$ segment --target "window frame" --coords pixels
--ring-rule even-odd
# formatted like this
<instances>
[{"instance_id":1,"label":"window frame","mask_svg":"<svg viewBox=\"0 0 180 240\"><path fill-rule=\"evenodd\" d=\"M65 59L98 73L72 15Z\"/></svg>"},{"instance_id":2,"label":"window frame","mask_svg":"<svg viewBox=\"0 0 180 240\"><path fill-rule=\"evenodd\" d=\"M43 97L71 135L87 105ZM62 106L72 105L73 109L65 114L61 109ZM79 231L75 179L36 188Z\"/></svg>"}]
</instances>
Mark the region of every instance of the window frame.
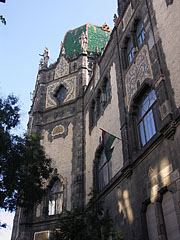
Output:
<instances>
[{"instance_id":1,"label":"window frame","mask_svg":"<svg viewBox=\"0 0 180 240\"><path fill-rule=\"evenodd\" d=\"M145 35L144 24L143 25L142 21L139 20L136 27L136 32L135 34L136 38L136 42L138 49L139 50L143 44L143 43L145 39ZM142 39L141 40L141 41L138 40ZM140 32L139 30L140 28Z\"/></svg>"},{"instance_id":2,"label":"window frame","mask_svg":"<svg viewBox=\"0 0 180 240\"><path fill-rule=\"evenodd\" d=\"M60 85L55 92L54 96L56 100L58 103L59 104L63 104L65 98L66 98L68 91L68 89L62 84L60 84ZM59 95L62 94L61 99L60 99ZM62 92L61 94L61 90L64 90L63 94Z\"/></svg>"},{"instance_id":3,"label":"window frame","mask_svg":"<svg viewBox=\"0 0 180 240\"><path fill-rule=\"evenodd\" d=\"M60 180L58 179L56 179L53 183L49 191L50 192L48 202L48 216L53 216L59 214L61 214L63 210L63 194L64 196L63 186ZM51 192L53 188L58 181L59 183L59 191ZM62 202L61 210L59 213L57 207L58 203L58 199L59 201L61 198ZM54 202L54 205L52 205L52 202ZM53 206L54 209L52 209ZM50 208L51 207L51 210Z\"/></svg>"},{"instance_id":4,"label":"window frame","mask_svg":"<svg viewBox=\"0 0 180 240\"><path fill-rule=\"evenodd\" d=\"M154 89L152 89L143 94L143 95L140 100L139 105L137 117L137 127L140 144L141 148L143 148L157 133L157 126L155 110L157 103L157 97ZM144 105L142 104L145 104L145 100L148 98L151 93L154 94L155 99L145 111L143 115L139 117L140 113L141 112ZM153 121L154 127L153 125L154 129L153 128L152 133L151 135L149 127L152 123ZM141 131L140 126L141 122L143 125L143 137ZM148 114L151 114L151 119L147 120ZM148 132L150 133L148 137L147 135L147 131ZM151 101L151 99L146 100L149 101Z\"/></svg>"}]
</instances>

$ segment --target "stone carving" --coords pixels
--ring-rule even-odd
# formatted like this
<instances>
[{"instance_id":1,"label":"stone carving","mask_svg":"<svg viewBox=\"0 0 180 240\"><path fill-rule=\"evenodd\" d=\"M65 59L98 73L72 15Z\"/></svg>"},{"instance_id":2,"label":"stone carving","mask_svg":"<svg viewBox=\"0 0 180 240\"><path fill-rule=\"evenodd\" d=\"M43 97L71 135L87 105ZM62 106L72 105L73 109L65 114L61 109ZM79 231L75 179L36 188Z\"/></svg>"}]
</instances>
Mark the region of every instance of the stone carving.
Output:
<instances>
[{"instance_id":1,"label":"stone carving","mask_svg":"<svg viewBox=\"0 0 180 240\"><path fill-rule=\"evenodd\" d=\"M125 79L126 91L127 99L127 103L128 107L129 107L132 97L136 91L137 89L137 83L142 84L143 82L146 78L150 78L152 79L153 77L150 59L148 49L149 48L145 45L141 50L136 58L136 60L134 64L133 63L126 75Z\"/></svg>"},{"instance_id":2,"label":"stone carving","mask_svg":"<svg viewBox=\"0 0 180 240\"><path fill-rule=\"evenodd\" d=\"M84 30L81 35L79 37L79 41L81 48L82 52L86 52L88 47L88 36L86 31L84 34Z\"/></svg>"},{"instance_id":3,"label":"stone carving","mask_svg":"<svg viewBox=\"0 0 180 240\"><path fill-rule=\"evenodd\" d=\"M61 40L61 54L65 55L65 51L64 44Z\"/></svg>"},{"instance_id":4,"label":"stone carving","mask_svg":"<svg viewBox=\"0 0 180 240\"><path fill-rule=\"evenodd\" d=\"M38 54L43 57L40 61L39 71L42 67L47 67L48 62L50 54L50 50L49 52L48 48L45 47L43 54Z\"/></svg>"},{"instance_id":5,"label":"stone carving","mask_svg":"<svg viewBox=\"0 0 180 240\"><path fill-rule=\"evenodd\" d=\"M62 84L68 90L67 95L63 102L64 103L69 101L75 99L76 95L76 76L72 76L72 77L66 79L62 79L59 81L54 83L47 86L46 99L46 108L50 108L58 106L57 105L56 98L55 100L54 94L57 88Z\"/></svg>"},{"instance_id":6,"label":"stone carving","mask_svg":"<svg viewBox=\"0 0 180 240\"><path fill-rule=\"evenodd\" d=\"M65 130L64 127L65 126L59 125L55 127L52 131L52 136L54 136L58 135L63 134Z\"/></svg>"}]
</instances>

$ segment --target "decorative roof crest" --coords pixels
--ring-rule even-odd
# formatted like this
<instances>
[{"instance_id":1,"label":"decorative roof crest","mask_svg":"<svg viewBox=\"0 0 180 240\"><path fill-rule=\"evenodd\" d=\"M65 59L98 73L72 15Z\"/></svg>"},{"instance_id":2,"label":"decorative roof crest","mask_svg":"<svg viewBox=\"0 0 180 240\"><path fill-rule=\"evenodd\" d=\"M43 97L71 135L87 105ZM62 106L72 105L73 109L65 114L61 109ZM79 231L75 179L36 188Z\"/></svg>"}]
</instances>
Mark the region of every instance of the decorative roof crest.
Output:
<instances>
[{"instance_id":1,"label":"decorative roof crest","mask_svg":"<svg viewBox=\"0 0 180 240\"><path fill-rule=\"evenodd\" d=\"M105 22L101 29L105 31L111 32L111 30L109 26L108 26L106 22Z\"/></svg>"}]
</instances>

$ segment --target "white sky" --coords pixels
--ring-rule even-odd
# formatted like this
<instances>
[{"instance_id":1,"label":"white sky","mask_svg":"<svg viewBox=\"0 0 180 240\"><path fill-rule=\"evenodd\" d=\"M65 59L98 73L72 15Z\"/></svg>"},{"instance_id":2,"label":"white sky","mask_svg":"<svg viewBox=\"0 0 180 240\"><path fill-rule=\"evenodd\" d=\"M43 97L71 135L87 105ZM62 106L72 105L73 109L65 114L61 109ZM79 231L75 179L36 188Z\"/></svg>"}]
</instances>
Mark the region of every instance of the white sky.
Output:
<instances>
[{"instance_id":1,"label":"white sky","mask_svg":"<svg viewBox=\"0 0 180 240\"><path fill-rule=\"evenodd\" d=\"M43 53L44 47L48 47L50 51L50 64L56 61L59 55L61 41L63 41L65 34L68 30L76 28L89 22L90 23L101 26L106 22L113 29L113 17L117 10L117 0L92 0L88 1L82 0L29 0L6 0L6 4L0 3L0 14L4 15L7 22L6 26L0 23L0 95L5 97L10 93L14 93L19 99L21 110L21 121L22 123L19 129L19 132L25 131L28 118L28 113L31 103L30 98L30 94L34 89L38 67L40 59L39 54ZM9 229L5 230L0 230L0 240L10 240ZM1 212L0 219L6 221L12 220L12 216L8 213L6 218L4 213Z\"/></svg>"}]
</instances>

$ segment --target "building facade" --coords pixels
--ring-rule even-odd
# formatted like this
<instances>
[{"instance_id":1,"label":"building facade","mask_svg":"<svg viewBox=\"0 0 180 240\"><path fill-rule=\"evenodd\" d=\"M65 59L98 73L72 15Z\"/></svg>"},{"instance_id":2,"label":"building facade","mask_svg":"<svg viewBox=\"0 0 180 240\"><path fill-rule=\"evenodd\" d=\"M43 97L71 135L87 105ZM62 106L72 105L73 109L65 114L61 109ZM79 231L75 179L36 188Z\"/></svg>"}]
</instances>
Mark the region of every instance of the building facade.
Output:
<instances>
[{"instance_id":1,"label":"building facade","mask_svg":"<svg viewBox=\"0 0 180 240\"><path fill-rule=\"evenodd\" d=\"M105 208L109 213L117 227L122 231L125 240L152 240L161 239L176 240L180 239L180 79L180 21L178 21L180 13L180 2L176 0L118 0L118 16L114 16L115 25L112 32L106 24L101 27L89 24L80 27L66 33L57 62L48 66L48 49L45 49L39 68L30 115L28 127L29 131L41 133L42 143L48 156L52 158L55 171L47 185L49 192L40 205L36 206L28 216L23 215L23 209L18 209L14 221L12 240L21 239L33 240L48 239L51 230L55 228L65 209L69 210L75 207L84 207L88 201L88 194L93 187L99 190L99 197L103 199ZM113 143L109 156L106 151L102 136L102 129L116 137Z\"/></svg>"}]
</instances>

